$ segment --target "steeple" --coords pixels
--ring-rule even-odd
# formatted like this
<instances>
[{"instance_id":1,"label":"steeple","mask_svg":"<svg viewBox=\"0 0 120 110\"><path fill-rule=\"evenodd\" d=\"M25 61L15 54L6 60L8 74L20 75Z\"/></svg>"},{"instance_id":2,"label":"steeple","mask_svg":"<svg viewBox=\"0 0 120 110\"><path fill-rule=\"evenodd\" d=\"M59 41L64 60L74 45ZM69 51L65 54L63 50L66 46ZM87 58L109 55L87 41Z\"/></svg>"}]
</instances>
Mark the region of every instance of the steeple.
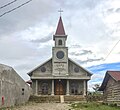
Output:
<instances>
[{"instance_id":1,"label":"steeple","mask_svg":"<svg viewBox=\"0 0 120 110\"><path fill-rule=\"evenodd\" d=\"M55 35L65 35L65 32L62 20L61 16L60 16L57 28Z\"/></svg>"},{"instance_id":2,"label":"steeple","mask_svg":"<svg viewBox=\"0 0 120 110\"><path fill-rule=\"evenodd\" d=\"M53 37L54 41L56 37L63 37L67 38L67 35L65 34L64 25L63 27L62 17L60 16L57 27L55 34Z\"/></svg>"}]
</instances>

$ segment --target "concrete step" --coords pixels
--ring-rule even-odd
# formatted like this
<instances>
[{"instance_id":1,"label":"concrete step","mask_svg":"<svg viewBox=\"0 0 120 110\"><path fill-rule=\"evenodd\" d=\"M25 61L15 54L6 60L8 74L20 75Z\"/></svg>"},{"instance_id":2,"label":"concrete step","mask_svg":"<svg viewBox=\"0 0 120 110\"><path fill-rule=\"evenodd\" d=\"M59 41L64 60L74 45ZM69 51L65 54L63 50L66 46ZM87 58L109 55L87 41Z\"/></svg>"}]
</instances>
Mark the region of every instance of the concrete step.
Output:
<instances>
[{"instance_id":1,"label":"concrete step","mask_svg":"<svg viewBox=\"0 0 120 110\"><path fill-rule=\"evenodd\" d=\"M47 95L39 96L32 95L31 97L30 95L29 101L33 101L37 103L51 102L59 102L60 101L59 96L51 96Z\"/></svg>"},{"instance_id":2,"label":"concrete step","mask_svg":"<svg viewBox=\"0 0 120 110\"><path fill-rule=\"evenodd\" d=\"M80 95L71 95L69 96L64 96L65 103L66 102L72 102L77 101L82 102L86 102L86 98L84 96Z\"/></svg>"}]
</instances>

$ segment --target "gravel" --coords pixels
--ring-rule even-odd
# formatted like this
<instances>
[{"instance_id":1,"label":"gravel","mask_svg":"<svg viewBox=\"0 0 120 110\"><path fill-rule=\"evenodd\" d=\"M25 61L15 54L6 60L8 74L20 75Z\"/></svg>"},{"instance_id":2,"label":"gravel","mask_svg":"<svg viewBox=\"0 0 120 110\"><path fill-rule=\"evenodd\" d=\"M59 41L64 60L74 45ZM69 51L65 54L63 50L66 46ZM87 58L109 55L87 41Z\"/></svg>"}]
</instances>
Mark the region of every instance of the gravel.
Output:
<instances>
[{"instance_id":1,"label":"gravel","mask_svg":"<svg viewBox=\"0 0 120 110\"><path fill-rule=\"evenodd\" d=\"M8 110L71 110L70 104L64 103L32 103L28 102L30 103L24 105L18 106L11 108L5 109Z\"/></svg>"}]
</instances>

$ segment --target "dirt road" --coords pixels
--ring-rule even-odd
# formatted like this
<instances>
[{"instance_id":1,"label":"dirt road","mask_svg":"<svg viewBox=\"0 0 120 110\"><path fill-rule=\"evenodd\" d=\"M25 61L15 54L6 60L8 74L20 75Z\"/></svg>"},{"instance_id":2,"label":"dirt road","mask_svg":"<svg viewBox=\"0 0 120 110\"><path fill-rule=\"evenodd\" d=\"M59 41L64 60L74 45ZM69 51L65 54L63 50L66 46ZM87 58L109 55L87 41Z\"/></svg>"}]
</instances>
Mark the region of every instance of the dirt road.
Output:
<instances>
[{"instance_id":1,"label":"dirt road","mask_svg":"<svg viewBox=\"0 0 120 110\"><path fill-rule=\"evenodd\" d=\"M7 109L5 110L70 110L71 106L70 108L69 104L63 103L28 103L28 104L14 107L10 109L11 108Z\"/></svg>"}]
</instances>

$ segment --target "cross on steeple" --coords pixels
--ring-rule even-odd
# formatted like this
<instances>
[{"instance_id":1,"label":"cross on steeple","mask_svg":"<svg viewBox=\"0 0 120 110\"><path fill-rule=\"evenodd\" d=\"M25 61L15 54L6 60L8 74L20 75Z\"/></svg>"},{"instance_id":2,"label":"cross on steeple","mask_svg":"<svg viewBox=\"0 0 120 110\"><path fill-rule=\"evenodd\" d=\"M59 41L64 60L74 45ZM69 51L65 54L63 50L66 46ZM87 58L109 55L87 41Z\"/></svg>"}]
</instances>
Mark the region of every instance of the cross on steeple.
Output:
<instances>
[{"instance_id":1,"label":"cross on steeple","mask_svg":"<svg viewBox=\"0 0 120 110\"><path fill-rule=\"evenodd\" d=\"M63 11L63 9L62 11L60 7L60 11L59 9L58 11L60 14L61 17L61 14Z\"/></svg>"}]
</instances>

